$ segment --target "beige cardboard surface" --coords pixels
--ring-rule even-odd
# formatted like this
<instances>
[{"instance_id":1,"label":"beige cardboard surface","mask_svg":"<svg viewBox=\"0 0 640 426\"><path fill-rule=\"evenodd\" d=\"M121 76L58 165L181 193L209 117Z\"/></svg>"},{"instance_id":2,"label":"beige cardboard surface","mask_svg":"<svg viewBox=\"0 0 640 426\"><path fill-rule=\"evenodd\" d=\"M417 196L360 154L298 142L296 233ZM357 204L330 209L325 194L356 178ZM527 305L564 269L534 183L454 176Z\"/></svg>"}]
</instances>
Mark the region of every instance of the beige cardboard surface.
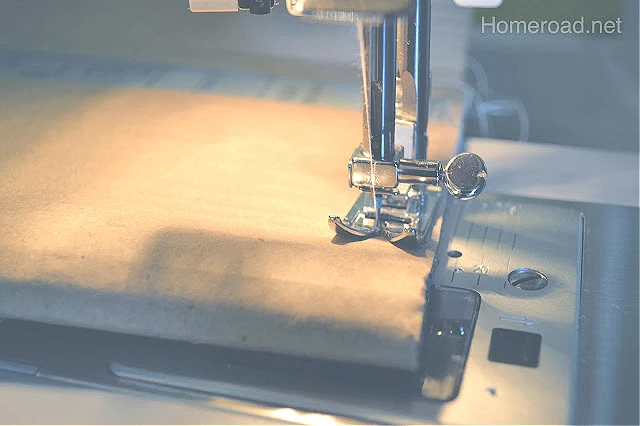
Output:
<instances>
[{"instance_id":1,"label":"beige cardboard surface","mask_svg":"<svg viewBox=\"0 0 640 426\"><path fill-rule=\"evenodd\" d=\"M83 85L0 79L0 315L198 342L376 364L407 369L415 368L423 305L423 281L432 265L429 251L420 256L405 252L382 240L347 243L337 240L327 225L327 214L345 214L359 194L347 186L346 161L360 139L360 113L356 111L199 94L137 89L109 89ZM446 127L432 131L432 140L455 131Z\"/></svg>"}]
</instances>

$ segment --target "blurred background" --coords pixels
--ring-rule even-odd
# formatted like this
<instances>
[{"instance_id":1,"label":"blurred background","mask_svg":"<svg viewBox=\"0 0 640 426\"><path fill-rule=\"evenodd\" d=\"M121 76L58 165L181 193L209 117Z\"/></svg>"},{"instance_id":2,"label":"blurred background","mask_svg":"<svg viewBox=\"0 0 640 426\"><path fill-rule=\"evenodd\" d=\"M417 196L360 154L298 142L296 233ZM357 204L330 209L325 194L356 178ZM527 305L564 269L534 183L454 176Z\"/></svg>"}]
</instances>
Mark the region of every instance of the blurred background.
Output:
<instances>
[{"instance_id":1,"label":"blurred background","mask_svg":"<svg viewBox=\"0 0 640 426\"><path fill-rule=\"evenodd\" d=\"M0 76L54 79L106 85L141 86L226 93L360 108L357 38L353 25L308 22L288 15L283 4L267 17L245 14L190 14L186 0L60 0L45 2L37 0L4 0L0 5ZM534 142L588 147L630 152L638 152L638 2L634 0L536 0L505 0L499 9L473 10L458 8L450 0L433 0L433 63L434 86L459 86L464 82L475 88L484 105L480 114L489 115L489 123L469 122L467 135L511 139L524 137ZM576 20L584 17L586 22L622 18L622 34L492 34L482 30L482 19L555 20Z\"/></svg>"},{"instance_id":2,"label":"blurred background","mask_svg":"<svg viewBox=\"0 0 640 426\"><path fill-rule=\"evenodd\" d=\"M638 152L638 2L631 0L604 1L594 0L570 0L548 1L505 0L502 6L494 11L476 11L474 33L470 40L469 54L475 57L485 68L491 88L501 94L521 99L529 112L531 127L530 139L537 142L562 144L634 152ZM483 15L487 22L490 15L504 20L565 20L574 21L583 17L587 23L593 20L615 20L622 17L622 34L540 35L499 35L483 34L479 28Z\"/></svg>"}]
</instances>

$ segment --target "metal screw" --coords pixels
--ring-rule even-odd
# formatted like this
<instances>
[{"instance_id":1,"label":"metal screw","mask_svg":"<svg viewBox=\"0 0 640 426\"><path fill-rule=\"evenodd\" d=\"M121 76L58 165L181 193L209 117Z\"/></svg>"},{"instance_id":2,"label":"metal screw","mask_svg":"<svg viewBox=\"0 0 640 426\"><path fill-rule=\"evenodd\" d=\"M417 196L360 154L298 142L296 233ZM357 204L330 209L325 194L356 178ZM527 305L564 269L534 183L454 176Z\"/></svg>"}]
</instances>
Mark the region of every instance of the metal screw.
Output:
<instances>
[{"instance_id":1,"label":"metal screw","mask_svg":"<svg viewBox=\"0 0 640 426\"><path fill-rule=\"evenodd\" d=\"M482 158L476 154L470 153L461 153L451 159L444 169L443 176L443 181L449 192L457 198L462 200L466 200L474 198L482 192L486 185L487 173L487 167Z\"/></svg>"},{"instance_id":2,"label":"metal screw","mask_svg":"<svg viewBox=\"0 0 640 426\"><path fill-rule=\"evenodd\" d=\"M520 289L532 291L533 290L539 290L545 288L548 284L548 278L543 274L535 270L527 268L522 268L512 271L508 276L508 282L513 286Z\"/></svg>"}]
</instances>

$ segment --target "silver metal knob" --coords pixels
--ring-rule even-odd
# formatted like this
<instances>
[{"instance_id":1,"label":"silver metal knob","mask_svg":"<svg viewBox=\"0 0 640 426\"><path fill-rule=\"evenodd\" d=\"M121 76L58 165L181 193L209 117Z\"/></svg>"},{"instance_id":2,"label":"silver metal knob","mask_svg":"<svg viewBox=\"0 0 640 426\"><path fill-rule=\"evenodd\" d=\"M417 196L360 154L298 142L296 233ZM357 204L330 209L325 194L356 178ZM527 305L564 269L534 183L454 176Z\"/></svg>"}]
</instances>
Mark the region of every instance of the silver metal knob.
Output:
<instances>
[{"instance_id":1,"label":"silver metal knob","mask_svg":"<svg viewBox=\"0 0 640 426\"><path fill-rule=\"evenodd\" d=\"M474 198L482 192L486 185L487 173L487 168L485 162L479 155L471 153L461 153L452 158L443 170L442 180L445 186L452 195L457 198L463 200L468 200Z\"/></svg>"}]
</instances>

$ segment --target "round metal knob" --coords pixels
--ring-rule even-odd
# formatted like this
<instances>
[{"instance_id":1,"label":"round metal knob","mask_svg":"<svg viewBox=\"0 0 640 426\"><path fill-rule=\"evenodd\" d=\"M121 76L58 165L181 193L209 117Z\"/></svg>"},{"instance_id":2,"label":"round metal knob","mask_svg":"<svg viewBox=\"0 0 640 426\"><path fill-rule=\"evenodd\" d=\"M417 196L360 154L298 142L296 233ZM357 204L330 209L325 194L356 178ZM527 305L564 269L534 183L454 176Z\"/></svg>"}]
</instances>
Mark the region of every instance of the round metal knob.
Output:
<instances>
[{"instance_id":1,"label":"round metal knob","mask_svg":"<svg viewBox=\"0 0 640 426\"><path fill-rule=\"evenodd\" d=\"M443 183L451 194L455 197L462 200L466 200L474 198L482 192L486 185L487 171L486 165L481 157L472 153L461 153L451 159L444 169L443 174Z\"/></svg>"}]
</instances>

